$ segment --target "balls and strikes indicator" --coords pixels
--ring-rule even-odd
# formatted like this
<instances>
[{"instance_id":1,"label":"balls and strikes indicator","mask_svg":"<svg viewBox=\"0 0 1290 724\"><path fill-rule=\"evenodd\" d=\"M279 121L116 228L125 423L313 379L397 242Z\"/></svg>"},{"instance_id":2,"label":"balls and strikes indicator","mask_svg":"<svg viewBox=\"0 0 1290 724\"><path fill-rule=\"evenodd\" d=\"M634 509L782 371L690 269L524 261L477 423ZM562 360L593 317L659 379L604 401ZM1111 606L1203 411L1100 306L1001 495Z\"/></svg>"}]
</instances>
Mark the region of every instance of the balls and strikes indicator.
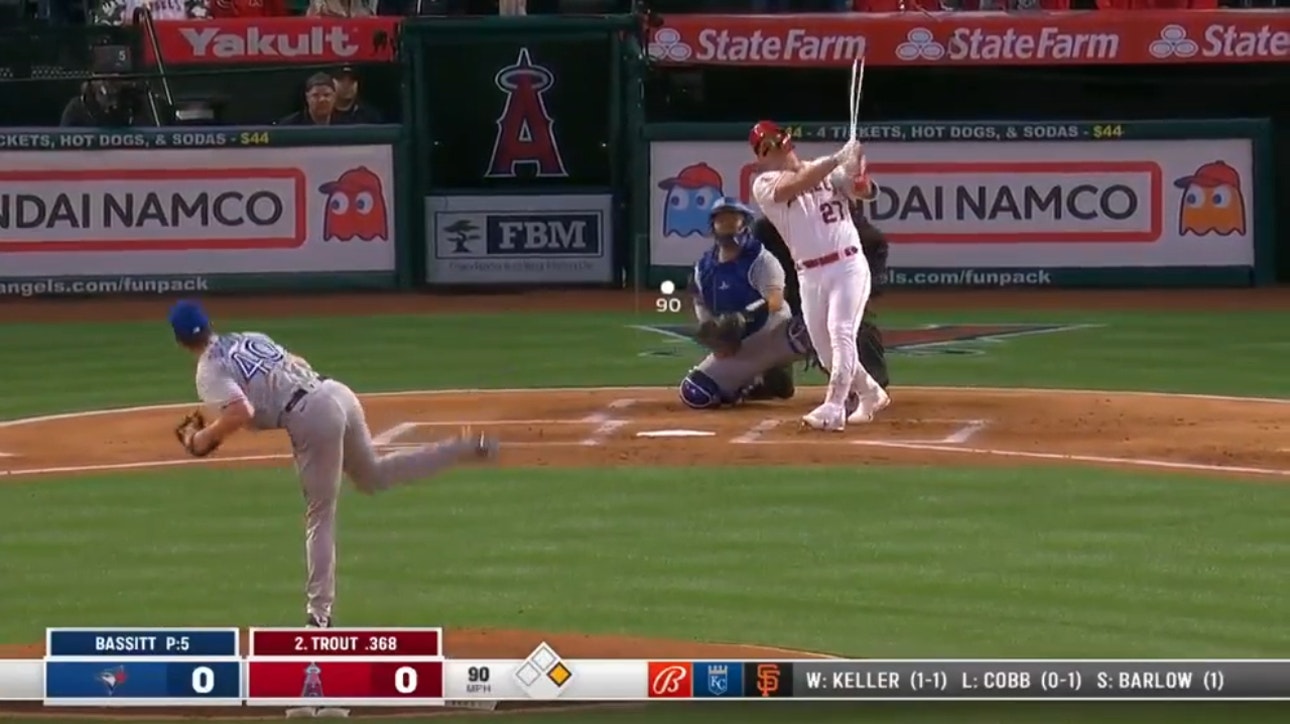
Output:
<instances>
[{"instance_id":1,"label":"balls and strikes indicator","mask_svg":"<svg viewBox=\"0 0 1290 724\"><path fill-rule=\"evenodd\" d=\"M341 700L372 699L443 699L443 663L439 661L405 661L391 660L369 661L341 661L324 659L287 661L263 661L252 659L249 663L248 695L250 699L296 699L309 696Z\"/></svg>"},{"instance_id":2,"label":"balls and strikes indicator","mask_svg":"<svg viewBox=\"0 0 1290 724\"><path fill-rule=\"evenodd\" d=\"M241 661L196 661L187 659L174 661L131 661L127 659L120 662L95 662L47 660L45 664L46 700L76 699L125 700L166 699L171 700L209 700L212 705L223 699L241 703Z\"/></svg>"}]
</instances>

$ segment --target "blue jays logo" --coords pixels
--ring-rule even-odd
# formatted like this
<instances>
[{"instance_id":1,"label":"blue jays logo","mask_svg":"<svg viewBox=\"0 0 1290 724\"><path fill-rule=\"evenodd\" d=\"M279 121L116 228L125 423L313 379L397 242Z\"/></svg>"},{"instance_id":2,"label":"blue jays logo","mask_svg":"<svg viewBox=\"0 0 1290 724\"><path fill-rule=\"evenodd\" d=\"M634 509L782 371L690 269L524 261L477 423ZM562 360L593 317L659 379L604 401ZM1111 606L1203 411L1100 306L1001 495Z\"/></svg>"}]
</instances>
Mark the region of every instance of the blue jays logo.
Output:
<instances>
[{"instance_id":1,"label":"blue jays logo","mask_svg":"<svg viewBox=\"0 0 1290 724\"><path fill-rule=\"evenodd\" d=\"M119 665L113 669L104 670L98 673L97 678L103 685L108 696L113 696L117 688L126 683L128 677L124 667Z\"/></svg>"},{"instance_id":2,"label":"blue jays logo","mask_svg":"<svg viewBox=\"0 0 1290 724\"><path fill-rule=\"evenodd\" d=\"M663 234L684 237L694 235L707 236L710 228L710 213L714 204L723 197L723 180L719 172L706 163L697 163L685 167L675 176L659 182L657 187L667 191L663 212Z\"/></svg>"},{"instance_id":3,"label":"blue jays logo","mask_svg":"<svg viewBox=\"0 0 1290 724\"><path fill-rule=\"evenodd\" d=\"M708 672L708 686L711 693L716 696L721 696L727 693L729 688L728 667L721 665L714 665L709 667Z\"/></svg>"}]
</instances>

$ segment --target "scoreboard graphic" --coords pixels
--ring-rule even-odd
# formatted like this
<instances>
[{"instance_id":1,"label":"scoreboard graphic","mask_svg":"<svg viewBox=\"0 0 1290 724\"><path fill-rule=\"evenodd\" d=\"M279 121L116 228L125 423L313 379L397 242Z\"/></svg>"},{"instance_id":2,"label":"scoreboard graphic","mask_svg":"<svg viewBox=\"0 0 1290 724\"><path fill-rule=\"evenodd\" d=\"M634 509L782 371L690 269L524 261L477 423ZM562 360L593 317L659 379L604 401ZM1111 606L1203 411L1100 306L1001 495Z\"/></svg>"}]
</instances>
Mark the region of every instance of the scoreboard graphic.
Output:
<instances>
[{"instance_id":1,"label":"scoreboard graphic","mask_svg":"<svg viewBox=\"0 0 1290 724\"><path fill-rule=\"evenodd\" d=\"M247 635L235 628L150 629L142 628L91 629L49 628L43 660L0 660L0 701L35 701L50 707L424 707L453 706L488 709L500 702L728 701L753 699L836 700L1290 700L1290 660L867 660L817 659L716 661L567 658L549 643L541 643L522 659L456 659L445 656L442 628L251 629Z\"/></svg>"}]
</instances>

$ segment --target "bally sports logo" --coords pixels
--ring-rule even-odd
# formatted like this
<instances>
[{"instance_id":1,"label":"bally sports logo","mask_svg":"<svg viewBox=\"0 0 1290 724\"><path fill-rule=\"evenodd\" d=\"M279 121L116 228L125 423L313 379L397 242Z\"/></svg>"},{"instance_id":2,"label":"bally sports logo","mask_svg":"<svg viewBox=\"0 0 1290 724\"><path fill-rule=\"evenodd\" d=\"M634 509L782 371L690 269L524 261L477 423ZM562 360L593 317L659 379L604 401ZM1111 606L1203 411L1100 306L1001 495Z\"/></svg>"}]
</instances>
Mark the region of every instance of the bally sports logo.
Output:
<instances>
[{"instance_id":1,"label":"bally sports logo","mask_svg":"<svg viewBox=\"0 0 1290 724\"><path fill-rule=\"evenodd\" d=\"M313 237L319 241L388 240L390 221L381 177L366 167L355 167L312 189L304 171L297 168L266 168L35 170L0 171L0 252L55 252L288 249L301 247ZM309 200L316 199L312 213Z\"/></svg>"},{"instance_id":2,"label":"bally sports logo","mask_svg":"<svg viewBox=\"0 0 1290 724\"><path fill-rule=\"evenodd\" d=\"M649 688L648 693L649 698L692 698L693 666L691 662L662 662L650 661L648 665Z\"/></svg>"}]
</instances>

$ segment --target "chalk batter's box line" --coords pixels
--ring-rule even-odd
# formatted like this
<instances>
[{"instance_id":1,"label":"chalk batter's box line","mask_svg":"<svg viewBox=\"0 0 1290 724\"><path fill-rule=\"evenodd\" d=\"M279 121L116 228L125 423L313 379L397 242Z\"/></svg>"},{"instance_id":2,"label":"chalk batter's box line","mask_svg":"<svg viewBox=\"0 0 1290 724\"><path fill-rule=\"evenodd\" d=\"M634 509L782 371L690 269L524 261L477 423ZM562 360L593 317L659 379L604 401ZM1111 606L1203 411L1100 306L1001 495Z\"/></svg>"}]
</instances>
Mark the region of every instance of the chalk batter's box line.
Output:
<instances>
[{"instance_id":1,"label":"chalk batter's box line","mask_svg":"<svg viewBox=\"0 0 1290 724\"><path fill-rule=\"evenodd\" d=\"M929 418L916 420L899 420L893 421L906 424L915 423L959 423L957 427L948 434L936 439L904 439L894 438L874 440L857 440L837 439L803 440L800 435L784 438L766 439L759 437L752 439L744 439L736 438L729 441L733 444L759 445L811 444L818 445L836 445L840 444L855 445L964 445L976 434L987 428L990 424L990 420L957 420ZM785 425L781 423L775 430L786 429ZM854 429L862 429L861 425ZM800 425L800 420L795 421Z\"/></svg>"}]
</instances>

